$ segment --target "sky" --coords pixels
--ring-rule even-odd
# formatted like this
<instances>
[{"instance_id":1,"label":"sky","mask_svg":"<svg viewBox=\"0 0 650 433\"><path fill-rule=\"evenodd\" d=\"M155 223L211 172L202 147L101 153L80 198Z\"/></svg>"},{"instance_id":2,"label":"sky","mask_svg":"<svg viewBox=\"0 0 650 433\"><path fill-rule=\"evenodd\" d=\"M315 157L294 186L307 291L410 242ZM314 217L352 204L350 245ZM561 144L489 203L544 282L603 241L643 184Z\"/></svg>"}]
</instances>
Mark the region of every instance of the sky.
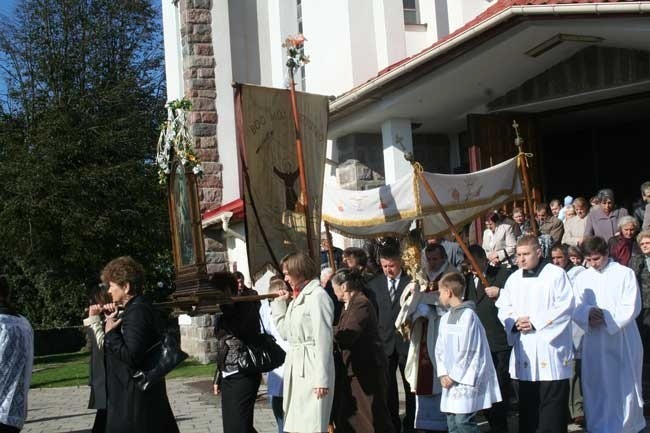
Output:
<instances>
[{"instance_id":1,"label":"sky","mask_svg":"<svg viewBox=\"0 0 650 433\"><path fill-rule=\"evenodd\" d=\"M6 16L11 16L15 7L19 2L21 0L0 0L0 14L2 14Z\"/></svg>"},{"instance_id":2,"label":"sky","mask_svg":"<svg viewBox=\"0 0 650 433\"><path fill-rule=\"evenodd\" d=\"M6 17L12 17L13 13L16 6L21 0L0 0L0 19L4 19ZM3 76L0 75L0 101L5 101L5 94L7 93L6 84ZM0 56L0 62L4 61Z\"/></svg>"}]
</instances>

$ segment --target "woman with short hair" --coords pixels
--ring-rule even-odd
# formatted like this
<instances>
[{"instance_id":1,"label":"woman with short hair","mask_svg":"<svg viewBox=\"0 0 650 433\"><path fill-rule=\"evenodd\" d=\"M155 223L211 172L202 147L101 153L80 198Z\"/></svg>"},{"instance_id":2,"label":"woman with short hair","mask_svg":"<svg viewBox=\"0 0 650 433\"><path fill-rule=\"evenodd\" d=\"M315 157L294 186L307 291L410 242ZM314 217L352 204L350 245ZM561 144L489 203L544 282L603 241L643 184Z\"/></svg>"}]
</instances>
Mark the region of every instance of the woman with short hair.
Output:
<instances>
[{"instance_id":1,"label":"woman with short hair","mask_svg":"<svg viewBox=\"0 0 650 433\"><path fill-rule=\"evenodd\" d=\"M592 207L587 217L585 226L584 237L596 236L601 237L607 242L616 234L616 228L619 220L623 217L628 215L626 208L615 208L615 203L614 192L610 189L601 189L598 193L599 205Z\"/></svg>"},{"instance_id":2,"label":"woman with short hair","mask_svg":"<svg viewBox=\"0 0 650 433\"><path fill-rule=\"evenodd\" d=\"M360 271L345 268L337 271L332 278L333 289L339 301L344 302L344 309L334 330L334 340L341 354L342 362L341 369L337 364L337 410L334 416L337 432L374 433L393 433L394 429L387 406L388 362L379 336L377 317L373 304L364 294L365 281Z\"/></svg>"},{"instance_id":3,"label":"woman with short hair","mask_svg":"<svg viewBox=\"0 0 650 433\"><path fill-rule=\"evenodd\" d=\"M104 344L106 369L107 414L106 433L178 433L179 431L167 397L165 380L150 384L146 391L138 390L132 376L145 365L149 351L160 339L164 325L162 319L149 300L142 296L144 279L144 272L142 266L130 257L124 256L113 260L106 265L101 274L102 282L107 285L113 302L124 311L118 319L116 311L106 317Z\"/></svg>"},{"instance_id":4,"label":"woman with short hair","mask_svg":"<svg viewBox=\"0 0 650 433\"><path fill-rule=\"evenodd\" d=\"M222 423L224 433L254 433L254 406L261 380L261 372L244 372L239 370L239 361L242 355L246 350L246 345L260 334L260 318L259 311L261 303L257 301L251 302L238 302L220 306L221 314L216 317L214 330L217 341L216 354L217 368L213 383L213 391L215 395L221 393ZM239 296L254 296L258 294L255 290L247 288L244 284L242 274L232 274L228 272L218 272L211 276L210 283L214 288L234 297Z\"/></svg>"},{"instance_id":5,"label":"woman with short hair","mask_svg":"<svg viewBox=\"0 0 650 433\"><path fill-rule=\"evenodd\" d=\"M609 256L615 261L627 267L633 255L640 254L641 251L635 237L639 228L638 221L633 217L625 215L618 222L618 234L611 238L608 243L609 251Z\"/></svg>"},{"instance_id":6,"label":"woman with short hair","mask_svg":"<svg viewBox=\"0 0 650 433\"><path fill-rule=\"evenodd\" d=\"M483 235L483 241L482 245L486 253L489 263L495 266L504 261L508 261L514 257L516 243L516 239L511 225L501 221L497 212L489 212L485 218L485 224L486 228Z\"/></svg>"},{"instance_id":7,"label":"woman with short hair","mask_svg":"<svg viewBox=\"0 0 650 433\"><path fill-rule=\"evenodd\" d=\"M288 342L290 346L285 359L284 391L283 404L285 418L284 423L284 432L327 432L333 400L334 374L333 345L333 332L332 327L334 306L330 297L321 286L318 277L318 269L312 259L306 253L298 252L286 256L280 261L285 280L292 289L292 293L286 290L278 291L279 295L272 304L272 318L282 338Z\"/></svg>"},{"instance_id":8,"label":"woman with short hair","mask_svg":"<svg viewBox=\"0 0 650 433\"><path fill-rule=\"evenodd\" d=\"M584 236L586 226L587 216L589 211L589 207L586 199L582 197L579 197L574 200L572 205L575 212L575 216L568 218L564 221L564 233L562 237L562 243L571 246L576 246L581 244Z\"/></svg>"}]
</instances>

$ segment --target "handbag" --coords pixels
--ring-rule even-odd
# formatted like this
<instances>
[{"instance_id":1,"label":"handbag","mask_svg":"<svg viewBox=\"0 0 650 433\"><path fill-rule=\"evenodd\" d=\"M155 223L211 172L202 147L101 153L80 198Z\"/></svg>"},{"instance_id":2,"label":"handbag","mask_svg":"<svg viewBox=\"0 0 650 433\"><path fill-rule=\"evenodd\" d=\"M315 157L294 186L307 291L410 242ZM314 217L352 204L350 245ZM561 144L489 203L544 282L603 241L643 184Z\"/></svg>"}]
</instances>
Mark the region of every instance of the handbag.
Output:
<instances>
[{"instance_id":1,"label":"handbag","mask_svg":"<svg viewBox=\"0 0 650 433\"><path fill-rule=\"evenodd\" d=\"M267 334L263 322L259 320L262 325L263 333L257 335L246 341L238 359L239 372L246 374L264 373L271 371L285 363L286 353L277 343L275 338L271 335Z\"/></svg>"},{"instance_id":2,"label":"handbag","mask_svg":"<svg viewBox=\"0 0 650 433\"><path fill-rule=\"evenodd\" d=\"M167 331L164 331L159 341L147 350L144 366L142 369L135 372L132 377L137 388L144 392L153 384L160 382L165 376L182 362L188 358L188 354L182 351L176 338Z\"/></svg>"}]
</instances>

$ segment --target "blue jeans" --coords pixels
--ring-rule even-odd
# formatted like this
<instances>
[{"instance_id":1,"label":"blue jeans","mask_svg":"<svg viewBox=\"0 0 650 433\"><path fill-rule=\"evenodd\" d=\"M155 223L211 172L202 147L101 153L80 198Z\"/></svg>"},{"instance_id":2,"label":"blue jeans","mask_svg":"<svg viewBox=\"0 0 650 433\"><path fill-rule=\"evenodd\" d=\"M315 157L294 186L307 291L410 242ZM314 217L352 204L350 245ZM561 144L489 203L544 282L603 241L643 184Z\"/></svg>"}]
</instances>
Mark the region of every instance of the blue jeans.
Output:
<instances>
[{"instance_id":1,"label":"blue jeans","mask_svg":"<svg viewBox=\"0 0 650 433\"><path fill-rule=\"evenodd\" d=\"M474 418L475 418L476 413L469 414L447 414L448 433L480 433L480 430Z\"/></svg>"}]
</instances>

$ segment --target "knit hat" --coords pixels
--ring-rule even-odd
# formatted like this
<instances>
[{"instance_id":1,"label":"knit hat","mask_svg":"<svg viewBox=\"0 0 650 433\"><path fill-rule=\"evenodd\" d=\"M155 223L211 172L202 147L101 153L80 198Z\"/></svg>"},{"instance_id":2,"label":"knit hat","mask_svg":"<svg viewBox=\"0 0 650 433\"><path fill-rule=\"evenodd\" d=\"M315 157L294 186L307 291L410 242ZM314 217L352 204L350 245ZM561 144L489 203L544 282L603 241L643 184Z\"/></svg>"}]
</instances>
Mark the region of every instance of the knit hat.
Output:
<instances>
[{"instance_id":1,"label":"knit hat","mask_svg":"<svg viewBox=\"0 0 650 433\"><path fill-rule=\"evenodd\" d=\"M568 195L564 197L564 206L568 206L572 204L574 199L573 198L572 196Z\"/></svg>"}]
</instances>

